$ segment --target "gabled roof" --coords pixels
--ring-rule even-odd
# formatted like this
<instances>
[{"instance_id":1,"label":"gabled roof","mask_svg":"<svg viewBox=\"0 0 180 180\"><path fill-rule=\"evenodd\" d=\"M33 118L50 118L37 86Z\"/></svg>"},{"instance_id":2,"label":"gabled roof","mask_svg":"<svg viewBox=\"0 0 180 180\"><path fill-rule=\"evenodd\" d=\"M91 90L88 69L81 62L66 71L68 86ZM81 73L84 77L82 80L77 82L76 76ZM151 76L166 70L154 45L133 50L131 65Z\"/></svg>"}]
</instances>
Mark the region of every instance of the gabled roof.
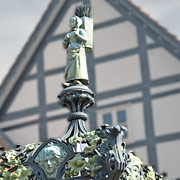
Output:
<instances>
[{"instance_id":1,"label":"gabled roof","mask_svg":"<svg viewBox=\"0 0 180 180\"><path fill-rule=\"evenodd\" d=\"M12 90L18 80L23 72L25 68L31 60L36 51L41 43L52 24L56 18L58 14L62 9L64 5L69 1L67 0L52 0L37 26L25 45L15 62L9 71L9 72L5 78L0 89L0 108L2 107ZM174 49L175 53L178 53L178 56L180 56L180 43L176 37L168 32L165 28L159 25L156 21L152 19L146 14L140 10L140 8L135 5L129 0L119 0L119 5L123 6L132 17L139 19L139 20L143 25L144 23L144 27L151 29L157 36L157 38L161 38L163 41L167 42L172 49ZM113 1L111 0L106 0L109 1Z\"/></svg>"},{"instance_id":2,"label":"gabled roof","mask_svg":"<svg viewBox=\"0 0 180 180\"><path fill-rule=\"evenodd\" d=\"M41 43L41 42L46 35L47 31L48 31L60 10L61 10L66 2L65 0L52 0L47 9L43 15L40 21L37 25L34 31L31 35L27 42L18 56L15 62L10 69L9 72L5 78L0 88L0 109L2 108L4 103L8 97L8 96L11 92L13 88L23 72L25 68L28 64L32 58L32 57L38 48L38 47Z\"/></svg>"},{"instance_id":3,"label":"gabled roof","mask_svg":"<svg viewBox=\"0 0 180 180\"><path fill-rule=\"evenodd\" d=\"M175 39L176 41L180 43L180 39L178 39L178 38L175 34L171 33L168 29L160 24L157 20L153 19L150 15L143 11L140 7L135 4L134 3L132 0L127 0L132 7L136 8L138 12L144 15L144 17L147 17L149 19L155 24L160 27L163 31L164 32L165 32Z\"/></svg>"}]
</instances>

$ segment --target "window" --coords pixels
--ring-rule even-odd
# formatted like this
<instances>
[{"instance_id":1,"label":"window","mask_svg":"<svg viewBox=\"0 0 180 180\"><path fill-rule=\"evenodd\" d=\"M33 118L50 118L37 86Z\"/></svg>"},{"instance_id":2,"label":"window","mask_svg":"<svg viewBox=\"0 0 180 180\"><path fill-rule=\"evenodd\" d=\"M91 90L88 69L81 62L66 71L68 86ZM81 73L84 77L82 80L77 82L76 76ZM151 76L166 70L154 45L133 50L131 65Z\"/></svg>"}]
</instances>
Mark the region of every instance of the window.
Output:
<instances>
[{"instance_id":1,"label":"window","mask_svg":"<svg viewBox=\"0 0 180 180\"><path fill-rule=\"evenodd\" d=\"M114 111L106 113L103 113L102 116L102 123L104 124L115 125L117 124L121 126L125 126L127 129L127 123L126 110L114 110ZM128 136L127 132L124 132L124 138L127 138Z\"/></svg>"},{"instance_id":2,"label":"window","mask_svg":"<svg viewBox=\"0 0 180 180\"><path fill-rule=\"evenodd\" d=\"M144 104L133 105L135 104L128 104L124 105L120 105L109 107L101 108L97 110L97 126L100 127L101 127L102 124L109 124L110 126L115 125L123 126L127 128L127 132L123 130L124 134L123 138L126 143L134 143L136 139L138 140L144 138L140 136L142 135L140 134L144 133L142 128L143 124L137 124L138 121L139 123L138 117L143 120L143 112L142 105ZM137 108L141 108L137 110L140 114L139 113L133 111ZM140 127L142 129L137 129Z\"/></svg>"},{"instance_id":3,"label":"window","mask_svg":"<svg viewBox=\"0 0 180 180\"><path fill-rule=\"evenodd\" d=\"M103 123L106 124L112 125L112 114L110 113L106 113L108 114L104 114L103 117Z\"/></svg>"},{"instance_id":4,"label":"window","mask_svg":"<svg viewBox=\"0 0 180 180\"><path fill-rule=\"evenodd\" d=\"M124 110L120 111L118 111L117 114L117 122L120 123L125 123L126 121L126 111Z\"/></svg>"}]
</instances>

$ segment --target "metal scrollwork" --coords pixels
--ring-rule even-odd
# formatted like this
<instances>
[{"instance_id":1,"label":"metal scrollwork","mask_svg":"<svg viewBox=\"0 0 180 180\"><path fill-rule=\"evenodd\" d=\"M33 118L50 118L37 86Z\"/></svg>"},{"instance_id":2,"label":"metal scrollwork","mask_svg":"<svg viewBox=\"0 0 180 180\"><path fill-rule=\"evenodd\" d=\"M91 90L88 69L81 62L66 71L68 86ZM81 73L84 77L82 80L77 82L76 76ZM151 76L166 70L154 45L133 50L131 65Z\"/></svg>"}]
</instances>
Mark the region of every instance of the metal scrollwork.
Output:
<instances>
[{"instance_id":1,"label":"metal scrollwork","mask_svg":"<svg viewBox=\"0 0 180 180\"><path fill-rule=\"evenodd\" d=\"M101 128L97 129L96 133L104 140L97 151L98 156L97 157L95 161L96 166L101 166L101 168L96 170L94 179L96 180L101 179L106 180L104 179L111 180L118 180L122 173L125 169L127 165L129 160L129 156L126 152L126 146L124 142L122 142L122 138L124 135L124 131L127 129L125 127L115 126L110 126L106 124L101 126Z\"/></svg>"},{"instance_id":2,"label":"metal scrollwork","mask_svg":"<svg viewBox=\"0 0 180 180\"><path fill-rule=\"evenodd\" d=\"M88 108L94 105L95 103L94 97L94 93L86 86L82 85L78 85L74 86L71 86L64 89L58 96L59 100L62 105L67 107L71 112L68 116L68 121L70 121L70 123L68 129L62 139L69 141L70 137L71 139L78 136L80 134L78 133L83 133L87 132L86 125L85 127L85 122L87 119L87 114L83 112Z\"/></svg>"},{"instance_id":3,"label":"metal scrollwork","mask_svg":"<svg viewBox=\"0 0 180 180\"><path fill-rule=\"evenodd\" d=\"M0 150L0 180L6 180L10 179L19 180L76 180L138 180L162 180L163 177L157 173L149 166L143 166L142 161L131 152L127 153L126 150L126 145L123 141L124 132L128 130L125 127L116 125L117 126L111 126L107 124L103 125L95 131L88 132L85 125L87 118L86 110L95 104L94 94L87 86L89 82L86 64L86 57L85 52L92 51L93 45L93 26L92 9L87 5L81 7L77 7L75 14L70 21L71 30L65 37L63 43L64 46L67 50L67 58L68 62L65 69L65 82L62 84L64 88L62 92L58 96L60 104L68 108L70 112L67 118L70 123L65 134L60 139L50 139L42 143L33 143L22 147L17 145L16 149L5 152L1 147Z\"/></svg>"},{"instance_id":4,"label":"metal scrollwork","mask_svg":"<svg viewBox=\"0 0 180 180\"><path fill-rule=\"evenodd\" d=\"M30 177L28 178L35 180L33 179L42 180L46 180L44 179L51 180L55 180L58 175L58 172L61 167L61 166L66 160L66 158L72 154L72 152L66 144L60 140L53 139L49 139L49 140L42 144L36 149L35 149L27 159L24 164L26 167L31 168L32 168L32 173Z\"/></svg>"},{"instance_id":5,"label":"metal scrollwork","mask_svg":"<svg viewBox=\"0 0 180 180\"><path fill-rule=\"evenodd\" d=\"M36 165L32 163L27 162L23 164L25 165L24 166L30 169L32 169L32 172L30 176L29 175L29 180L42 180L46 179L46 177L42 169Z\"/></svg>"}]
</instances>

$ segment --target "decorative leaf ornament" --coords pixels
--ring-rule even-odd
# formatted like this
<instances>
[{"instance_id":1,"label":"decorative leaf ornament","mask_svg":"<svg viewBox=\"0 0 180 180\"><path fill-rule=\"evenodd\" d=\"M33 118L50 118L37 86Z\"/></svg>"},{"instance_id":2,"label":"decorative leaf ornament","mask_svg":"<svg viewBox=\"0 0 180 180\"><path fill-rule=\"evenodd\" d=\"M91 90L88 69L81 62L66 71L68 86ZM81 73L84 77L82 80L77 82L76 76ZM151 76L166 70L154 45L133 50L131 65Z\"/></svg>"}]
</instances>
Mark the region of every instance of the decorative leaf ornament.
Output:
<instances>
[{"instance_id":1,"label":"decorative leaf ornament","mask_svg":"<svg viewBox=\"0 0 180 180\"><path fill-rule=\"evenodd\" d=\"M23 148L19 145L16 146L16 149L8 151L3 152L0 156L0 176L1 176L0 180L28 180L30 177L32 173L32 169L24 166L23 163L27 157L29 153L33 151L40 143L34 144L36 143L32 143L25 146Z\"/></svg>"}]
</instances>

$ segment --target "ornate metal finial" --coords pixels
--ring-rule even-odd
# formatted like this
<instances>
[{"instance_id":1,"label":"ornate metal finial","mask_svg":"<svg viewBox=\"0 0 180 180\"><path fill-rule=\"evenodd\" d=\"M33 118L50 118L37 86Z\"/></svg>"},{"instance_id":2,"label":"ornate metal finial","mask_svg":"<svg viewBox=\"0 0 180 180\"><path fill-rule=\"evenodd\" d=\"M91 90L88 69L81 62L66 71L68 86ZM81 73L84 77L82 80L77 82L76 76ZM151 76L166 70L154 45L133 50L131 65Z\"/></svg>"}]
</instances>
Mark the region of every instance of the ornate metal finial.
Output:
<instances>
[{"instance_id":1,"label":"ornate metal finial","mask_svg":"<svg viewBox=\"0 0 180 180\"><path fill-rule=\"evenodd\" d=\"M68 121L70 121L69 127L68 127L67 131L63 137L60 137L64 140L68 140L78 136L80 134L78 133L83 133L87 132L86 125L85 127L85 122L87 119L87 115L84 111L95 104L94 98L94 94L87 86L81 85L77 85L75 86L71 86L64 89L58 96L59 100L62 105L68 107L71 112L68 116Z\"/></svg>"},{"instance_id":2,"label":"ornate metal finial","mask_svg":"<svg viewBox=\"0 0 180 180\"><path fill-rule=\"evenodd\" d=\"M123 141L124 132L127 128L116 125L117 126L112 126L105 124L103 125L95 131L88 132L85 126L85 122L87 119L87 115L84 111L95 104L94 94L87 86L89 82L86 64L86 55L85 53L92 50L93 38L93 24L92 11L88 4L83 6L76 8L75 16L71 17L70 23L71 31L64 37L64 46L67 50L67 63L65 71L65 81L63 84L64 89L58 96L61 104L71 110L67 118L70 123L64 136L58 139L50 139L43 143L33 143L22 147L19 145L13 150L0 153L0 180L55 180L107 180L162 180L162 176L158 175L150 166L143 166L142 161L131 152L126 152L126 145ZM76 148L80 145L80 149Z\"/></svg>"},{"instance_id":3,"label":"ornate metal finial","mask_svg":"<svg viewBox=\"0 0 180 180\"><path fill-rule=\"evenodd\" d=\"M99 152L95 162L97 166L101 166L102 167L96 170L95 180L102 179L115 180L119 180L119 179L121 175L124 171L129 161L130 161L129 156L126 152L126 145L122 140L122 139L124 135L124 131L128 131L125 127L121 127L117 125L115 126L110 126L107 124L105 124L100 127L102 128L97 129L97 133L100 138L105 140L100 144L98 151L100 151Z\"/></svg>"},{"instance_id":4,"label":"ornate metal finial","mask_svg":"<svg viewBox=\"0 0 180 180\"><path fill-rule=\"evenodd\" d=\"M85 126L85 122L87 118L87 116L84 112L87 108L95 104L94 98L94 94L87 86L89 83L87 68L86 61L86 52L92 51L93 43L93 25L92 10L89 5L85 5L76 8L75 15L71 17L70 22L70 28L71 28L70 32L66 34L63 44L65 49L67 49L67 63L65 69L65 82L62 84L65 89L60 93L58 97L62 105L67 107L71 112L68 117L70 124L67 131L61 139L68 140L73 137L77 137L79 133L88 132Z\"/></svg>"}]
</instances>

